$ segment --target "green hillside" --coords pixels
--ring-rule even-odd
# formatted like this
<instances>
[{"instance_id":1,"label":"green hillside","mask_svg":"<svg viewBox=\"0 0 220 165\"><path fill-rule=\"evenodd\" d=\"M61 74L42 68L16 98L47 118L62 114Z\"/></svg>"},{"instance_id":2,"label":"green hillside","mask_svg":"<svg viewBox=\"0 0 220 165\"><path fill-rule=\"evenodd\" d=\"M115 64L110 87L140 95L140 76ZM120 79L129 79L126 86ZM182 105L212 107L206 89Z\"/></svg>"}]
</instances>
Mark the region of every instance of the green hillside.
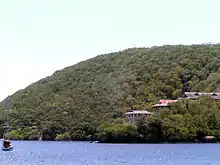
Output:
<instances>
[{"instance_id":1,"label":"green hillside","mask_svg":"<svg viewBox=\"0 0 220 165\"><path fill-rule=\"evenodd\" d=\"M99 56L55 72L52 76L47 77L35 83L5 99L0 105L1 114L0 124L3 124L5 120L5 109L10 109L9 114L12 127L12 136L16 139L37 139L41 137L46 140L63 139L67 139L78 140L95 138L103 124L109 121L121 123L121 119L126 111L132 109L148 109L160 99L175 99L181 97L184 91L191 91L220 92L220 44L215 45L198 45L182 46L184 45L154 47L150 48L134 48L114 53ZM4 130L0 130L1 135Z\"/></svg>"}]
</instances>

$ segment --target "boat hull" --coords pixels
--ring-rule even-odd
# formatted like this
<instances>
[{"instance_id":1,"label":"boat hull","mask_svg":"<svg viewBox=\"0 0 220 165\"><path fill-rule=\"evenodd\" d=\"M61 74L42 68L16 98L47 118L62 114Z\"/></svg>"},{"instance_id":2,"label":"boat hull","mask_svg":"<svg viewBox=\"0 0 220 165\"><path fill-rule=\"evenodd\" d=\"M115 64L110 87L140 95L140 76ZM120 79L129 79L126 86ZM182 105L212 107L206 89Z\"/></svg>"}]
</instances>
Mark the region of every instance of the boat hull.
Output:
<instances>
[{"instance_id":1,"label":"boat hull","mask_svg":"<svg viewBox=\"0 0 220 165\"><path fill-rule=\"evenodd\" d=\"M13 147L7 147L9 148L2 147L2 150L5 151L9 151L13 150Z\"/></svg>"}]
</instances>

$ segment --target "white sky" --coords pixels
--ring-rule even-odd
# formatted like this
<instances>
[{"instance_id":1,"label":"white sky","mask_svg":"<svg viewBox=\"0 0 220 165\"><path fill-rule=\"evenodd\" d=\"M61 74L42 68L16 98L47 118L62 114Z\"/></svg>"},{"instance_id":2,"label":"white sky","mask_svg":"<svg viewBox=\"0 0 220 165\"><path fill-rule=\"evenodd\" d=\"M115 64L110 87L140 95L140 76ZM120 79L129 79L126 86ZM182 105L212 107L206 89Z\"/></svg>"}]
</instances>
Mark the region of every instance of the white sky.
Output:
<instances>
[{"instance_id":1,"label":"white sky","mask_svg":"<svg viewBox=\"0 0 220 165\"><path fill-rule=\"evenodd\" d=\"M209 42L219 42L220 38L220 25L219 20L220 12L219 7L220 3L216 0L113 0L0 0L0 73L1 77L0 86L0 100L22 88L46 76L51 75L54 71L95 56L99 54L106 53L132 47L160 45L167 44L187 44Z\"/></svg>"}]
</instances>

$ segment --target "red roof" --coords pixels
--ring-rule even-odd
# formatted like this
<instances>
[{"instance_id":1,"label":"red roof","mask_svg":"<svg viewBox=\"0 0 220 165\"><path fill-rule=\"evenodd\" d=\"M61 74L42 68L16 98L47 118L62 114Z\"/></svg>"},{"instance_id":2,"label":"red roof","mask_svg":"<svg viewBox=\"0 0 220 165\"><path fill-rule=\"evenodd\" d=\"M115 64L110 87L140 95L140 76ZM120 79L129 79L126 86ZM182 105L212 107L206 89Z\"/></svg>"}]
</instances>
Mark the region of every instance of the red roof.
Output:
<instances>
[{"instance_id":1,"label":"red roof","mask_svg":"<svg viewBox=\"0 0 220 165\"><path fill-rule=\"evenodd\" d=\"M160 100L160 104L165 104L174 103L178 101L176 100Z\"/></svg>"},{"instance_id":2,"label":"red roof","mask_svg":"<svg viewBox=\"0 0 220 165\"><path fill-rule=\"evenodd\" d=\"M160 103L158 104L156 104L152 107L163 107L161 106L165 107L168 106L169 103L174 103L178 101L176 100L160 100Z\"/></svg>"}]
</instances>

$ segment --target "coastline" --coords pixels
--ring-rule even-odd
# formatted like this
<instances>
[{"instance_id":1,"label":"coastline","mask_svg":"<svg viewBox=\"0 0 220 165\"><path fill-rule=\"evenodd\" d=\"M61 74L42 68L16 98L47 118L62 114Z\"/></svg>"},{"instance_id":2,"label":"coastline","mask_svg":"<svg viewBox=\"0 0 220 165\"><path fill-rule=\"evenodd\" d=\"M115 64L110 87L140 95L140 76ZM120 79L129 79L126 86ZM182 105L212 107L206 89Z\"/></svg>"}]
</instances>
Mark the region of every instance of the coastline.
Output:
<instances>
[{"instance_id":1,"label":"coastline","mask_svg":"<svg viewBox=\"0 0 220 165\"><path fill-rule=\"evenodd\" d=\"M135 141L131 142L121 142L123 141L118 142L114 141L116 142L112 142L108 141L110 142L101 141L93 140L95 141L85 140L29 140L25 139L27 140L12 139L12 141L34 141L38 142L36 141L43 142L84 142L96 144L208 144L212 143L216 144L220 143L220 141L216 140L209 141L199 140L201 141L187 142L185 141L181 142L145 142L141 141L139 142Z\"/></svg>"}]
</instances>

